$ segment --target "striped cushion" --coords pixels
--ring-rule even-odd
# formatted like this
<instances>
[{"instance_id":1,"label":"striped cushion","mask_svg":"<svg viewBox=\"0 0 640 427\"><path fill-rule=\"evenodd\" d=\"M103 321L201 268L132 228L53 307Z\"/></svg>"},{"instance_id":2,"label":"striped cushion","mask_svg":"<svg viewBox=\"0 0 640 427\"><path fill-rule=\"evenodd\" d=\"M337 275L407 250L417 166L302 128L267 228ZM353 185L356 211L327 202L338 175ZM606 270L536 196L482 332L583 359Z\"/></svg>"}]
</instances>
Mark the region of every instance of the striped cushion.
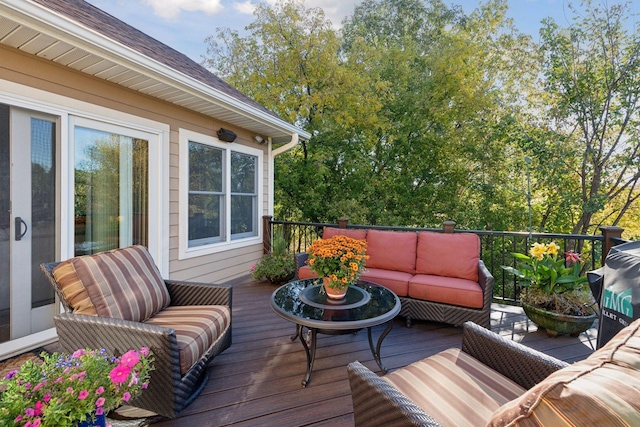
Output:
<instances>
[{"instance_id":1,"label":"striped cushion","mask_svg":"<svg viewBox=\"0 0 640 427\"><path fill-rule=\"evenodd\" d=\"M636 320L632 325L619 332L607 345L593 353L589 358L569 366L552 374L521 397L505 405L494 414L489 426L552 426L556 427L575 426L640 426L640 320Z\"/></svg>"},{"instance_id":2,"label":"striped cushion","mask_svg":"<svg viewBox=\"0 0 640 427\"><path fill-rule=\"evenodd\" d=\"M230 324L230 309L226 306L175 306L169 307L149 319L144 323L175 329L180 355L180 365L181 373L185 374L191 367L220 336Z\"/></svg>"},{"instance_id":3,"label":"striped cushion","mask_svg":"<svg viewBox=\"0 0 640 427\"><path fill-rule=\"evenodd\" d=\"M71 260L67 260L55 267L52 273L65 299L72 308L74 313L88 315L97 316L96 311L82 282L77 275L73 264Z\"/></svg>"},{"instance_id":4,"label":"striped cushion","mask_svg":"<svg viewBox=\"0 0 640 427\"><path fill-rule=\"evenodd\" d=\"M388 374L384 378L436 420L443 426L483 426L495 410L505 403L521 395L526 391L522 387L458 349L449 349L440 353Z\"/></svg>"},{"instance_id":5,"label":"striped cushion","mask_svg":"<svg viewBox=\"0 0 640 427\"><path fill-rule=\"evenodd\" d=\"M93 255L73 258L65 262L71 264L78 279L83 285L98 316L135 321L144 321L170 304L170 297L163 280L151 256L144 246L131 246L126 248L100 253ZM56 272L62 277L62 263L53 272L57 280Z\"/></svg>"}]
</instances>

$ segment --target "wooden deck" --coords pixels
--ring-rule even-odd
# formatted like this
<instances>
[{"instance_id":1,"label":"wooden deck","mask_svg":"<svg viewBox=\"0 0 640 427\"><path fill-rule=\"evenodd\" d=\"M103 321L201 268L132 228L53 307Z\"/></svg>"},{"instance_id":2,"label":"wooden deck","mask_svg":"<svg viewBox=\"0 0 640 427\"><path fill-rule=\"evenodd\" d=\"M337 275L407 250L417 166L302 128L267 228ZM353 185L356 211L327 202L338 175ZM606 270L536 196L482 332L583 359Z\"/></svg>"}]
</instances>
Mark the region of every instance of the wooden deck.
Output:
<instances>
[{"instance_id":1,"label":"wooden deck","mask_svg":"<svg viewBox=\"0 0 640 427\"><path fill-rule=\"evenodd\" d=\"M295 329L293 324L277 316L269 306L269 297L276 287L266 283L247 282L233 287L233 345L213 361L209 371L210 379L202 394L175 419L153 423L159 427L213 426L353 426L352 406L346 368L349 362L359 360L372 370L379 371L369 349L366 333L336 336L319 335L315 364L310 383L306 388L301 387L301 381L306 371L306 355L300 342L289 340ZM383 342L381 353L383 364L391 371L450 347L459 347L461 343L461 328L437 323L416 321L411 329L406 328L402 319L397 318L393 329ZM585 359L596 347L596 328L575 338L568 337L550 338L527 319L519 308L494 304L492 315L492 330L512 339L569 362ZM380 326L373 329L375 341L384 328Z\"/></svg>"}]
</instances>

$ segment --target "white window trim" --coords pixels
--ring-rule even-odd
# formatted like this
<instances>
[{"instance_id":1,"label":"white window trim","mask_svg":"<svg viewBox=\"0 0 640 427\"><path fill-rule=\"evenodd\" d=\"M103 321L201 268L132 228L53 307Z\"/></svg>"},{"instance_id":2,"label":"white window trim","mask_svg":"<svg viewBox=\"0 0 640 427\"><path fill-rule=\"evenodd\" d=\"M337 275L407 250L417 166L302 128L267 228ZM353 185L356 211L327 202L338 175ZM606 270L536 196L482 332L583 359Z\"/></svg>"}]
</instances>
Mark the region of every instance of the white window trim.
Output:
<instances>
[{"instance_id":1,"label":"white window trim","mask_svg":"<svg viewBox=\"0 0 640 427\"><path fill-rule=\"evenodd\" d=\"M31 110L59 116L61 125L60 157L61 179L60 185L61 209L60 215L61 227L60 258L64 260L74 256L74 211L73 185L74 181L72 128L71 117L89 120L93 123L101 123L124 128L153 135L157 144L154 148L150 147L156 158L150 161L150 170L155 169L149 180L157 183L157 191L148 195L156 205L150 205L148 214L157 216L157 223L152 229L149 225L149 235L155 237L154 243L149 242L149 250L163 277L169 277L169 189L170 185L169 168L169 144L170 128L169 124L155 121L38 89L20 84L0 79L0 102Z\"/></svg>"},{"instance_id":2,"label":"white window trim","mask_svg":"<svg viewBox=\"0 0 640 427\"><path fill-rule=\"evenodd\" d=\"M263 161L264 151L239 144L223 142L212 136L207 135L180 128L179 133L179 166L180 170L179 179L179 260L187 259L250 246L262 243L262 221L259 219L264 196L263 182ZM196 247L188 248L188 221L189 169L189 142L195 142L221 149L226 151L225 159L227 167L225 167L225 194L228 199L231 193L230 166L231 157L230 152L232 151L255 156L257 157L257 192L258 196L256 218L257 235L245 238L231 240L230 229L231 203L225 203L225 234L224 241Z\"/></svg>"}]
</instances>

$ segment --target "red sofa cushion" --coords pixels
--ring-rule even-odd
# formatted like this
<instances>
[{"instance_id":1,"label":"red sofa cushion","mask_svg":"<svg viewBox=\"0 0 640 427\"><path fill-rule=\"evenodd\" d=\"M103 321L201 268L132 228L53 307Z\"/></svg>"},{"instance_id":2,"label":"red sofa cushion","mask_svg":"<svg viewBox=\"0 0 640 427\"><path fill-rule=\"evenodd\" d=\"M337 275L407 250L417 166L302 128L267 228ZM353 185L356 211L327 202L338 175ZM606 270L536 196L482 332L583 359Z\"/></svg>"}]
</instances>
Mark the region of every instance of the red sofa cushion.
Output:
<instances>
[{"instance_id":1,"label":"red sofa cushion","mask_svg":"<svg viewBox=\"0 0 640 427\"><path fill-rule=\"evenodd\" d=\"M318 274L312 271L309 265L304 265L298 269L298 279L304 279L317 278Z\"/></svg>"},{"instance_id":2,"label":"red sofa cushion","mask_svg":"<svg viewBox=\"0 0 640 427\"><path fill-rule=\"evenodd\" d=\"M404 297L408 295L409 281L414 275L404 272L371 268L367 268L361 277L362 280L369 281L386 287L395 293L396 295Z\"/></svg>"},{"instance_id":3,"label":"red sofa cushion","mask_svg":"<svg viewBox=\"0 0 640 427\"><path fill-rule=\"evenodd\" d=\"M346 236L358 240L366 240L367 231L363 229L349 229L330 227L325 227L324 229L322 239L328 239L337 235Z\"/></svg>"},{"instance_id":4,"label":"red sofa cushion","mask_svg":"<svg viewBox=\"0 0 640 427\"><path fill-rule=\"evenodd\" d=\"M478 265L480 257L480 241L478 235L471 233L453 233L421 232L418 235L416 270L418 274L434 275L471 280L478 283Z\"/></svg>"},{"instance_id":5,"label":"red sofa cushion","mask_svg":"<svg viewBox=\"0 0 640 427\"><path fill-rule=\"evenodd\" d=\"M366 263L366 268L374 268L397 271L415 274L416 268L416 258L417 234L413 232L400 232L373 230L369 230L367 234L367 254L369 258Z\"/></svg>"},{"instance_id":6,"label":"red sofa cushion","mask_svg":"<svg viewBox=\"0 0 640 427\"><path fill-rule=\"evenodd\" d=\"M477 281L450 277L445 277L434 275L429 275L417 274L410 280L409 284L408 295L413 298L470 308L483 308L483 292Z\"/></svg>"}]
</instances>

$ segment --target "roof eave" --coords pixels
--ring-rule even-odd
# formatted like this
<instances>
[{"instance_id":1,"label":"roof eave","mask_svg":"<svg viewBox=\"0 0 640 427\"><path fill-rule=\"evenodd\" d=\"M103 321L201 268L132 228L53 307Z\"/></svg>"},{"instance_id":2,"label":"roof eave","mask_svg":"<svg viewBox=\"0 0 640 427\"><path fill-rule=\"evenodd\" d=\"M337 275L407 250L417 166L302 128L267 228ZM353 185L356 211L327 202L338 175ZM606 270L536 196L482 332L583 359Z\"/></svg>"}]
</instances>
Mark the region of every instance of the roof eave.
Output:
<instances>
[{"instance_id":1,"label":"roof eave","mask_svg":"<svg viewBox=\"0 0 640 427\"><path fill-rule=\"evenodd\" d=\"M38 4L30 2L9 2L5 0L0 0L0 10L9 14L12 19L28 26L99 56L103 57L137 72L155 79L197 98L217 105L231 112L252 120L273 129L273 134L268 136L281 139L288 135L297 134L302 139L309 139L311 135L292 124L280 119L243 102L178 71L167 65L146 56L91 29L86 27L67 17L59 14Z\"/></svg>"}]
</instances>

